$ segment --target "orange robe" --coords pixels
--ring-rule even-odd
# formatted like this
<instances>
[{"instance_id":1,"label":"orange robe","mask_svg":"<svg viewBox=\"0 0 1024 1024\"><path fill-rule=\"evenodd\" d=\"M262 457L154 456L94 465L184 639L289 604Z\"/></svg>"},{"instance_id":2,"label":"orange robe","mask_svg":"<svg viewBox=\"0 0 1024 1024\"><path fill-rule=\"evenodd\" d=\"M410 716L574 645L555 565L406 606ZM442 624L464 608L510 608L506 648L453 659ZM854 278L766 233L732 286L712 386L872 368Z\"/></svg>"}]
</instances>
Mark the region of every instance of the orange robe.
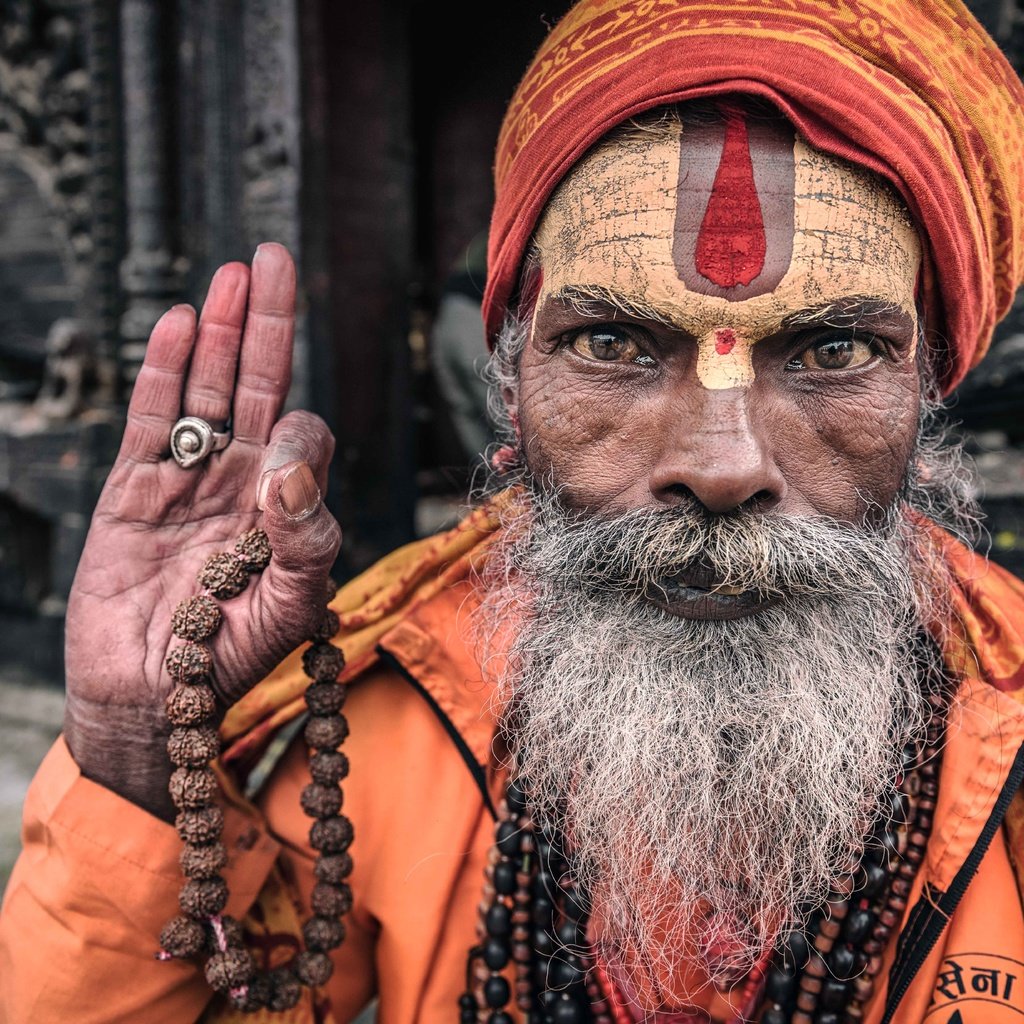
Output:
<instances>
[{"instance_id":1,"label":"orange robe","mask_svg":"<svg viewBox=\"0 0 1024 1024\"><path fill-rule=\"evenodd\" d=\"M471 575L496 524L484 509L449 534L400 550L340 592L334 606L341 614L351 693L346 709L352 732L344 747L353 767L345 786L345 811L355 826L354 905L331 983L286 1015L236 1015L211 995L195 964L154 960L159 929L177 910L179 840L171 827L81 776L60 740L40 768L25 805L24 848L8 886L0 926L0 1020L8 1024L182 1024L196 1020L344 1024L377 994L380 1024L440 1024L457 1020L456 1001L465 984L466 951L474 943L483 872L504 779L493 752L494 710L474 652L470 620L475 603ZM947 540L961 586L955 596L963 630L946 659L964 667L943 761L935 823L904 921L911 964L894 977L905 993L892 1021L935 1024L1016 1021L1024 1014L1024 916L1015 864L1024 852L1024 804L1014 795L1024 769L1024 708L1018 690L1024 683L1024 585ZM307 917L313 857L298 796L308 777L301 742L286 742L298 723L303 678L294 654L242 703L224 724L227 768L275 757L272 735L283 752L251 803L229 792L226 837L231 913L245 917L251 946L269 965L291 959L299 919ZM895 942L890 944L875 996L863 1019L869 1024L883 1022ZM977 867L963 894L961 883Z\"/></svg>"}]
</instances>

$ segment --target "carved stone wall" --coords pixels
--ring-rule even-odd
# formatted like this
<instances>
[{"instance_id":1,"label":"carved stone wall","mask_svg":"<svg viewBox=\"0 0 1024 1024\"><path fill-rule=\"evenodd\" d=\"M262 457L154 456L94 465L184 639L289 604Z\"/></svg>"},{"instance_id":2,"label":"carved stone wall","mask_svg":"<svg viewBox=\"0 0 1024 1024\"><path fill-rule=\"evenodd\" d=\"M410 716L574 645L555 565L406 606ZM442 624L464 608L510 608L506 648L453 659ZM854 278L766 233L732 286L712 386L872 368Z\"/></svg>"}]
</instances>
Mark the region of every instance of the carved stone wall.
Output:
<instances>
[{"instance_id":1,"label":"carved stone wall","mask_svg":"<svg viewBox=\"0 0 1024 1024\"><path fill-rule=\"evenodd\" d=\"M46 336L53 319L58 316L69 317L75 314L79 292L70 277L64 236L51 203L13 150L0 150L0 253L0 401L32 400L42 387L46 354Z\"/></svg>"},{"instance_id":2,"label":"carved stone wall","mask_svg":"<svg viewBox=\"0 0 1024 1024\"><path fill-rule=\"evenodd\" d=\"M0 542L0 666L9 658L59 679L62 609L98 490L113 459L126 401L154 322L168 306L181 300L200 305L214 267L229 259L249 259L257 242L276 238L302 259L300 195L302 118L297 0L0 0L0 197L11 202L0 235L0 371L0 526L9 542ZM301 321L292 404L309 404L305 321Z\"/></svg>"},{"instance_id":3,"label":"carved stone wall","mask_svg":"<svg viewBox=\"0 0 1024 1024\"><path fill-rule=\"evenodd\" d=\"M85 3L80 0L5 0L0 28L0 147L12 152L36 180L41 193L51 202L54 212L54 226L66 250L66 260L81 291L88 280L92 248L88 186L90 167L87 118L90 77L85 65L82 26Z\"/></svg>"},{"instance_id":4,"label":"carved stone wall","mask_svg":"<svg viewBox=\"0 0 1024 1024\"><path fill-rule=\"evenodd\" d=\"M63 607L96 498L113 456L120 418L115 402L116 324L119 296L116 272L120 251L120 228L116 34L108 32L113 0L5 0L0 5L0 202L5 210L0 239L0 663L13 663L30 672L60 679Z\"/></svg>"}]
</instances>

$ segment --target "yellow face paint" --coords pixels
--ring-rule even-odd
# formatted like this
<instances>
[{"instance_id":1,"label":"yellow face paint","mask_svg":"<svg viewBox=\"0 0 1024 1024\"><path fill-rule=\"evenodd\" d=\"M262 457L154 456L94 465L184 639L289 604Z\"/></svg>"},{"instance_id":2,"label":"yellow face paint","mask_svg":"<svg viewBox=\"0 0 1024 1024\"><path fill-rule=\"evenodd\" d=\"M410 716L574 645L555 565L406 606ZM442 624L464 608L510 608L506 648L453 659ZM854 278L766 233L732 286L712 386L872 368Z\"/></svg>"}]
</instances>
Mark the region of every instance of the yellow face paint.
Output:
<instances>
[{"instance_id":1,"label":"yellow face paint","mask_svg":"<svg viewBox=\"0 0 1024 1024\"><path fill-rule=\"evenodd\" d=\"M698 378L705 387L719 389L749 385L754 377L751 353L753 343L730 328L719 328L709 335L698 339L698 354L696 371Z\"/></svg>"},{"instance_id":2,"label":"yellow face paint","mask_svg":"<svg viewBox=\"0 0 1024 1024\"><path fill-rule=\"evenodd\" d=\"M620 296L626 304L643 307L693 339L697 349L696 372L701 383L710 390L749 386L754 381L753 346L781 330L785 320L796 313L861 296L879 298L916 321L914 292L921 255L919 238L903 206L886 185L867 172L809 147L796 136L789 162L793 193L789 205L761 190L759 204L768 249L763 273L773 275L771 290L758 290L758 278L724 287L680 266L680 224L701 225L709 205L709 175L683 169L687 140L674 137L637 137L608 143L595 150L568 175L551 199L536 235L543 277L537 308L566 291ZM755 179L766 182L781 180L779 149L758 151L750 144ZM771 259L772 245L789 260L784 269ZM704 156L721 167L722 151L711 148ZM778 162L759 171L758 159ZM746 244L740 223L738 245ZM791 248L782 244L789 231ZM699 239L688 251L700 251Z\"/></svg>"}]
</instances>

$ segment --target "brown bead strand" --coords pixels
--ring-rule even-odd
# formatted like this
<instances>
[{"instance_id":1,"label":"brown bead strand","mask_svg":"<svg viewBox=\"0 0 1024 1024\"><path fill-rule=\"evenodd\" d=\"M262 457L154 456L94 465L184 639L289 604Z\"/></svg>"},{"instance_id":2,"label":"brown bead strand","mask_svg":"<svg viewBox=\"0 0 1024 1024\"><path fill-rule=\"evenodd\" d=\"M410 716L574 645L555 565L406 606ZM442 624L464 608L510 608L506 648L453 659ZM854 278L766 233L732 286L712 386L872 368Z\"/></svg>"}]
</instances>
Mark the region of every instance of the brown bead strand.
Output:
<instances>
[{"instance_id":1,"label":"brown bead strand","mask_svg":"<svg viewBox=\"0 0 1024 1024\"><path fill-rule=\"evenodd\" d=\"M794 1024L808 1024L812 1019L819 1024L838 1019L838 1012L848 1012L851 996L867 959L857 943L849 938L851 925L863 928L863 899L857 899L856 865L851 865L827 906L812 943L811 962L814 966L809 979L807 970L800 979L797 1003L798 1012L792 1017Z\"/></svg>"},{"instance_id":2,"label":"brown bead strand","mask_svg":"<svg viewBox=\"0 0 1024 1024\"><path fill-rule=\"evenodd\" d=\"M864 1009L873 994L884 951L905 912L910 890L925 852L935 806L947 701L940 694L929 698L935 712L922 745L908 759L908 767L900 781L887 821L896 828L885 827L878 846L870 849L862 862L856 883L843 887L840 901L830 900L826 913L815 927L809 961L798 977L797 1002L791 1017L787 1017L782 1004L769 1000L760 1017L767 1024L786 1018L794 1024L861 1024ZM869 922L873 922L865 939L861 936ZM834 948L839 939L838 953Z\"/></svg>"},{"instance_id":3,"label":"brown bead strand","mask_svg":"<svg viewBox=\"0 0 1024 1024\"><path fill-rule=\"evenodd\" d=\"M530 931L534 923L531 888L537 873L536 845L532 822L527 818L523 818L526 827L520 839L520 863L516 874L513 901L512 956L515 966L515 1001L518 1008L526 1015L531 1011L533 1003L533 986L531 978L534 957Z\"/></svg>"},{"instance_id":4,"label":"brown bead strand","mask_svg":"<svg viewBox=\"0 0 1024 1024\"><path fill-rule=\"evenodd\" d=\"M478 925L479 944L470 950L467 966L467 988L459 1000L460 1024L513 1024L506 1007L511 997L524 1017L542 1024L587 1020L595 1024L614 1024L610 1002L586 945L587 901L569 874L558 843L550 836L536 832L527 810L527 788L521 780L511 780L499 809L494 845L489 853ZM514 966L514 988L510 989L503 974L510 960Z\"/></svg>"},{"instance_id":5,"label":"brown bead strand","mask_svg":"<svg viewBox=\"0 0 1024 1024\"><path fill-rule=\"evenodd\" d=\"M217 704L212 686L213 656L204 643L218 630L223 615L212 598L228 599L241 593L248 584L248 574L260 572L269 564L272 549L263 530L253 529L237 540L234 551L210 556L196 578L204 592L180 603L172 618L172 633L185 642L170 652L166 666L177 687L167 698L166 712L173 727L167 748L174 767L169 790L179 813L175 824L184 844L180 865L186 878L179 901L183 912L162 930L160 959L209 955L204 968L208 983L243 1011L291 1009L301 997L301 986L323 986L334 968L328 953L343 942L345 931L341 918L352 906L352 894L347 879L353 867L348 849L354 836L350 821L340 814L343 799L340 783L348 774L348 759L336 749L349 732L341 711L347 691L337 680L345 664L342 652L328 642L340 627L337 615L328 608L301 660L312 681L305 694L310 714L305 735L312 752L309 763L312 780L300 797L304 812L316 819L310 830L310 843L319 853L313 869L317 879L311 900L313 915L302 928L306 949L286 965L267 972L258 971L252 954L244 948L241 923L222 912L228 898L227 885L219 873L228 860L221 838L224 815L216 804L217 781L209 763L219 754L220 744L214 721ZM328 580L326 599L332 600L337 588Z\"/></svg>"},{"instance_id":6,"label":"brown bead strand","mask_svg":"<svg viewBox=\"0 0 1024 1024\"><path fill-rule=\"evenodd\" d=\"M844 1011L843 1021L857 1022L862 1018L863 1008L874 992L877 975L881 967L882 959L881 955L887 944L894 924L898 924L898 919L888 924L894 890L898 884L900 871L906 869L911 849L908 826L905 820L899 827L899 838L893 860L885 869L887 874L886 883L872 901L862 900L873 922L867 938L861 942L860 947L864 962L863 970L853 981L852 996ZM909 801L913 800L911 792L917 785L916 769L912 769L907 773L899 792ZM877 870L883 870L883 865L876 865ZM899 866L894 863L898 858Z\"/></svg>"},{"instance_id":7,"label":"brown bead strand","mask_svg":"<svg viewBox=\"0 0 1024 1024\"><path fill-rule=\"evenodd\" d=\"M830 918L828 914L820 921L813 942L811 957L800 978L796 1009L791 1019L793 1024L830 1024L834 1021L857 1022L862 1019L864 1005L873 993L876 977L881 965L881 954L906 908L906 899L893 892L899 871L909 867L912 877L922 856L928 834L915 835L904 823L900 828L903 837L889 836L890 846L875 852L884 855L886 848L893 861L900 857L900 867L894 871L890 864L881 893L870 906L875 922L868 939L858 944L847 940L834 949L843 929L835 920L839 904L829 903ZM844 920L850 912L850 904L841 904ZM925 750L934 754L934 746L927 744ZM908 778L917 774L919 767L908 774ZM916 782L908 782L909 788L914 788ZM872 865L877 869L886 870L880 865Z\"/></svg>"},{"instance_id":8,"label":"brown bead strand","mask_svg":"<svg viewBox=\"0 0 1024 1024\"><path fill-rule=\"evenodd\" d=\"M891 805L882 815L883 828L876 827L874 845L869 844L848 897L843 924L837 929L822 920L817 921L806 938L813 944L809 955L798 951L806 946L801 933L790 933L790 939L796 939L796 956L783 945L769 968L762 1007L756 1018L764 1024L862 1024L865 1006L874 993L884 951L903 918L932 827L947 714L954 683L941 668L941 662L923 650L932 643L922 633L919 681L933 710L923 741L904 752L904 769ZM830 935L842 945L826 966L820 952ZM794 985L803 997L800 1006L791 1004ZM837 971L836 956L841 957L840 967L852 966L852 971ZM805 985L804 977L818 978ZM802 971L800 965L806 957L807 965Z\"/></svg>"}]
</instances>

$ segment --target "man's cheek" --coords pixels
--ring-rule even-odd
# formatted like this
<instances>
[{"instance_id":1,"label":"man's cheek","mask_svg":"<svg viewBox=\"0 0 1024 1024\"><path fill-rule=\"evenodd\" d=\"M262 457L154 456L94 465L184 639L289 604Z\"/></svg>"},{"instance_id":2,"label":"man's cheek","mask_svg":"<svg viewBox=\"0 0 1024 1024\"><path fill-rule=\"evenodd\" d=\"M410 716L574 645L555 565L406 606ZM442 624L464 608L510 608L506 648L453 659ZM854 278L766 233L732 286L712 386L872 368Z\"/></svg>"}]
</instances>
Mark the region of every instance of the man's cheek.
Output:
<instances>
[{"instance_id":1,"label":"man's cheek","mask_svg":"<svg viewBox=\"0 0 1024 1024\"><path fill-rule=\"evenodd\" d=\"M820 496L815 502L820 512L843 518L862 514L870 506L888 507L899 493L912 453L917 431L917 402L914 394L898 382L865 396L851 392L847 397L820 400L814 403L803 475L808 479L806 490Z\"/></svg>"},{"instance_id":2,"label":"man's cheek","mask_svg":"<svg viewBox=\"0 0 1024 1024\"><path fill-rule=\"evenodd\" d=\"M524 433L524 440L529 442L528 430L547 450L571 449L576 450L589 444L599 443L621 425L632 404L613 383L596 377L579 379L579 375L568 372L553 359L533 373L524 373L520 388L519 413Z\"/></svg>"},{"instance_id":3,"label":"man's cheek","mask_svg":"<svg viewBox=\"0 0 1024 1024\"><path fill-rule=\"evenodd\" d=\"M555 382L532 390L524 388L519 409L528 466L535 475L549 477L554 484L564 488L566 499L572 504L600 507L635 489L637 481L644 478L644 454L647 449L642 419L637 417L631 403L612 389L598 385L582 391Z\"/></svg>"}]
</instances>

